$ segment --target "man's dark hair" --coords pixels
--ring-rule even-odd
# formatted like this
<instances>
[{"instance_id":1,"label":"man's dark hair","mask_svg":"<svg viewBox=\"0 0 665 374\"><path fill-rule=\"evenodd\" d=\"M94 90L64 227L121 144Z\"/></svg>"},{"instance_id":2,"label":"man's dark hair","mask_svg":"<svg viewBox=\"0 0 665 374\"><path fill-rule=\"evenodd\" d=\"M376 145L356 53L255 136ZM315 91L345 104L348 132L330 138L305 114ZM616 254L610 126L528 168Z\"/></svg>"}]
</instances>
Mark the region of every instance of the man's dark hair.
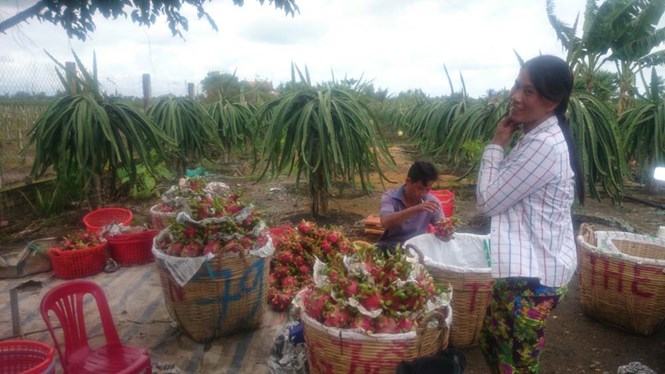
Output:
<instances>
[{"instance_id":1,"label":"man's dark hair","mask_svg":"<svg viewBox=\"0 0 665 374\"><path fill-rule=\"evenodd\" d=\"M432 163L424 161L415 161L409 169L407 176L413 183L421 182L424 184L438 180L438 172Z\"/></svg>"}]
</instances>

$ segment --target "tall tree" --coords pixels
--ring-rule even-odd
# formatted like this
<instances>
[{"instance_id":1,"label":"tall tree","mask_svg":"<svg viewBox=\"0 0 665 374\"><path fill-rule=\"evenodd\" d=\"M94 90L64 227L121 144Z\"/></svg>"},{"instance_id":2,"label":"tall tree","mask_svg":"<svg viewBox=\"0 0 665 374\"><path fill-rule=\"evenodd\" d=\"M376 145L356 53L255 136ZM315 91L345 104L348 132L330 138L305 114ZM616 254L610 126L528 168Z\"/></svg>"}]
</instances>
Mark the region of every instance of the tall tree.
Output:
<instances>
[{"instance_id":1,"label":"tall tree","mask_svg":"<svg viewBox=\"0 0 665 374\"><path fill-rule=\"evenodd\" d=\"M214 102L221 99L222 97L228 100L235 101L239 101L241 90L241 84L235 73L231 74L227 73L221 73L218 71L212 71L207 73L206 77L201 82L202 89L205 93L207 101Z\"/></svg>"},{"instance_id":2,"label":"tall tree","mask_svg":"<svg viewBox=\"0 0 665 374\"><path fill-rule=\"evenodd\" d=\"M598 9L597 16L589 31L589 35L595 39L603 42L602 47L604 51L611 51L609 59L616 63L619 81L619 98L617 110L620 115L629 107L631 100L637 92L635 81L636 74L645 67L663 63L665 59L664 51L651 52L665 40L665 28L656 29L665 11L665 0L643 0L639 1L619 0L606 0Z\"/></svg>"},{"instance_id":3,"label":"tall tree","mask_svg":"<svg viewBox=\"0 0 665 374\"><path fill-rule=\"evenodd\" d=\"M587 0L586 4L581 36L577 35L579 16L571 27L558 19L554 13L554 0L547 0L547 12L549 21L567 53L567 60L575 76L576 85L571 98L567 114L571 121L572 132L588 184L588 190L592 196L599 198L597 184L601 185L611 198L616 201L621 200L623 195L623 179L626 174L625 161L615 113L607 98L612 96L615 80L609 79L608 74L600 68L607 62L611 38L609 33L598 32L601 25L606 26L611 24L605 10L601 11L596 0ZM633 2L621 0L607 0L606 3L619 2Z\"/></svg>"},{"instance_id":4,"label":"tall tree","mask_svg":"<svg viewBox=\"0 0 665 374\"><path fill-rule=\"evenodd\" d=\"M159 16L165 15L172 33L182 37L182 30L188 31L188 19L182 15L182 5L189 5L195 7L198 13L198 18L206 18L212 27L217 31L217 27L211 16L206 12L205 7L210 0L93 0L89 1L73 0L39 0L32 5L20 11L14 15L0 22L0 32L4 33L10 28L34 18L62 26L70 37L75 37L82 40L86 39L87 35L95 30L95 24L93 16L99 12L105 17L115 19L119 16L125 17L130 16L132 21L143 26L149 26L154 24ZM278 9L282 9L286 14L294 15L298 10L295 0L267 0L272 4ZM244 5L244 0L233 0L234 4L240 6ZM266 0L257 0L263 5Z\"/></svg>"}]
</instances>

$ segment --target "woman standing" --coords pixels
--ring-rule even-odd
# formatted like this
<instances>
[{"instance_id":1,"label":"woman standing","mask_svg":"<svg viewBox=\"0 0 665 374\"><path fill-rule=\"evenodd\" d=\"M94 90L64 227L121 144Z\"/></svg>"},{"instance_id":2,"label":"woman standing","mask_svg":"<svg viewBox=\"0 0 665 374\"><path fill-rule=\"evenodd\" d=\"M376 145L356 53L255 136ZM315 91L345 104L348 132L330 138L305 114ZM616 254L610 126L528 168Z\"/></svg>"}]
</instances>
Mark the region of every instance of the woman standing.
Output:
<instances>
[{"instance_id":1,"label":"woman standing","mask_svg":"<svg viewBox=\"0 0 665 374\"><path fill-rule=\"evenodd\" d=\"M481 214L492 217L490 234L492 269L496 282L481 339L481 348L494 373L539 373L539 356L544 344L544 321L562 297L577 265L571 212L576 186L580 203L584 200L583 175L576 157L572 138L565 114L573 84L573 77L567 64L557 57L544 55L534 58L524 64L511 91L509 114L498 123L494 137L483 153L477 185L477 206ZM504 151L519 128L523 133L509 153L504 157Z\"/></svg>"}]
</instances>

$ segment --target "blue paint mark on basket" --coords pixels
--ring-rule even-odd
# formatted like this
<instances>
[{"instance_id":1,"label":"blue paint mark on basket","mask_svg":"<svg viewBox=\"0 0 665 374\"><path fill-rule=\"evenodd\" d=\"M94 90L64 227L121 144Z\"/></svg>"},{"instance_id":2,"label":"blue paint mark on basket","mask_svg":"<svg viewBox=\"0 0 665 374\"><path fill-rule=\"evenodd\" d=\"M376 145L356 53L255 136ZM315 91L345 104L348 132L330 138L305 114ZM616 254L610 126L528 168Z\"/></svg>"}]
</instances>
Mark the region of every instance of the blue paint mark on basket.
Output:
<instances>
[{"instance_id":1,"label":"blue paint mark on basket","mask_svg":"<svg viewBox=\"0 0 665 374\"><path fill-rule=\"evenodd\" d=\"M258 288L259 295L263 293L263 283L265 260L262 258L256 260L248 267L244 271L239 281L238 293L232 294L232 271L229 269L222 269L218 271L214 271L207 262L206 267L209 277L224 280L223 292L220 297L200 299L197 304L202 305L219 304L220 308L220 323L225 320L228 309L231 304L240 300L246 295L253 292ZM263 298L259 297L252 307L247 318L248 319L255 317L263 302Z\"/></svg>"}]
</instances>

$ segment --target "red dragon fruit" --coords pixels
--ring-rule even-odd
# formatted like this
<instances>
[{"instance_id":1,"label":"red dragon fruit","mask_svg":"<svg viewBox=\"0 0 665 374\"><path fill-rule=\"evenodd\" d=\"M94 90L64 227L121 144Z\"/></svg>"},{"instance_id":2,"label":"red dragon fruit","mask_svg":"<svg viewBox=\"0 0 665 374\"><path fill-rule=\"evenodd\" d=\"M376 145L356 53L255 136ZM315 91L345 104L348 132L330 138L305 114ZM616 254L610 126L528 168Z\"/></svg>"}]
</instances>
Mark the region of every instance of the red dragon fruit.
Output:
<instances>
[{"instance_id":1,"label":"red dragon fruit","mask_svg":"<svg viewBox=\"0 0 665 374\"><path fill-rule=\"evenodd\" d=\"M308 315L313 318L317 320L321 321L323 317L323 313L326 305L330 303L331 299L330 295L324 293L320 293L315 291L311 291L310 293L305 295L304 302L305 310Z\"/></svg>"},{"instance_id":2,"label":"red dragon fruit","mask_svg":"<svg viewBox=\"0 0 665 374\"><path fill-rule=\"evenodd\" d=\"M280 292L273 289L268 290L268 301L273 308L278 311L283 311L287 309L290 304L293 297L292 293L284 292Z\"/></svg>"},{"instance_id":3,"label":"red dragon fruit","mask_svg":"<svg viewBox=\"0 0 665 374\"><path fill-rule=\"evenodd\" d=\"M312 271L312 270L308 265L304 265L304 264L298 267L298 269L299 271L302 275L307 276L311 275Z\"/></svg>"},{"instance_id":4,"label":"red dragon fruit","mask_svg":"<svg viewBox=\"0 0 665 374\"><path fill-rule=\"evenodd\" d=\"M212 240L207 242L203 250L203 254L206 255L211 254L215 254L219 252L221 248L221 245L219 241L215 240Z\"/></svg>"},{"instance_id":5,"label":"red dragon fruit","mask_svg":"<svg viewBox=\"0 0 665 374\"><path fill-rule=\"evenodd\" d=\"M375 323L376 327L376 332L381 333L395 333L399 332L398 322L394 318L382 315L377 318Z\"/></svg>"},{"instance_id":6,"label":"red dragon fruit","mask_svg":"<svg viewBox=\"0 0 665 374\"><path fill-rule=\"evenodd\" d=\"M180 256L183 249L183 244L176 242L175 243L171 243L171 244L168 248L168 254L172 256Z\"/></svg>"},{"instance_id":7,"label":"red dragon fruit","mask_svg":"<svg viewBox=\"0 0 665 374\"><path fill-rule=\"evenodd\" d=\"M356 280L352 279L350 280L349 280L344 289L346 296L349 297L353 296L357 294L359 289L358 283Z\"/></svg>"},{"instance_id":8,"label":"red dragon fruit","mask_svg":"<svg viewBox=\"0 0 665 374\"><path fill-rule=\"evenodd\" d=\"M292 289L296 287L297 286L297 282L295 278L292 276L287 276L283 278L282 277L281 283L283 288L286 289Z\"/></svg>"},{"instance_id":9,"label":"red dragon fruit","mask_svg":"<svg viewBox=\"0 0 665 374\"><path fill-rule=\"evenodd\" d=\"M326 240L331 243L334 244L335 244L339 241L340 235L338 232L333 231L326 236Z\"/></svg>"},{"instance_id":10,"label":"red dragon fruit","mask_svg":"<svg viewBox=\"0 0 665 374\"><path fill-rule=\"evenodd\" d=\"M381 308L381 298L380 293L376 292L368 295L361 296L360 302L366 310L375 310Z\"/></svg>"},{"instance_id":11,"label":"red dragon fruit","mask_svg":"<svg viewBox=\"0 0 665 374\"><path fill-rule=\"evenodd\" d=\"M195 237L197 233L197 229L195 227L191 226L188 226L184 228L183 233L185 237L190 239Z\"/></svg>"},{"instance_id":12,"label":"red dragon fruit","mask_svg":"<svg viewBox=\"0 0 665 374\"><path fill-rule=\"evenodd\" d=\"M191 242L183 247L181 254L181 257L196 257L201 256L202 251L202 247L199 243L195 242Z\"/></svg>"},{"instance_id":13,"label":"red dragon fruit","mask_svg":"<svg viewBox=\"0 0 665 374\"><path fill-rule=\"evenodd\" d=\"M353 327L358 328L365 331L370 331L368 332L374 331L374 319L370 317L360 314L358 314L352 324Z\"/></svg>"},{"instance_id":14,"label":"red dragon fruit","mask_svg":"<svg viewBox=\"0 0 665 374\"><path fill-rule=\"evenodd\" d=\"M323 250L325 254L330 254L332 248L329 241L323 241L321 245L321 249Z\"/></svg>"},{"instance_id":15,"label":"red dragon fruit","mask_svg":"<svg viewBox=\"0 0 665 374\"><path fill-rule=\"evenodd\" d=\"M275 259L279 262L283 264L286 264L295 263L294 260L292 253L287 251L280 251L275 257Z\"/></svg>"},{"instance_id":16,"label":"red dragon fruit","mask_svg":"<svg viewBox=\"0 0 665 374\"><path fill-rule=\"evenodd\" d=\"M329 311L324 312L324 324L328 326L342 328L349 326L352 320L351 315L348 310L339 304L335 304Z\"/></svg>"},{"instance_id":17,"label":"red dragon fruit","mask_svg":"<svg viewBox=\"0 0 665 374\"><path fill-rule=\"evenodd\" d=\"M304 220L300 222L297 227L299 232L303 234L309 234L314 228L314 227L313 223Z\"/></svg>"},{"instance_id":18,"label":"red dragon fruit","mask_svg":"<svg viewBox=\"0 0 665 374\"><path fill-rule=\"evenodd\" d=\"M403 318L398 320L398 329L403 332L405 332L413 330L414 326L414 321L408 318Z\"/></svg>"}]
</instances>

